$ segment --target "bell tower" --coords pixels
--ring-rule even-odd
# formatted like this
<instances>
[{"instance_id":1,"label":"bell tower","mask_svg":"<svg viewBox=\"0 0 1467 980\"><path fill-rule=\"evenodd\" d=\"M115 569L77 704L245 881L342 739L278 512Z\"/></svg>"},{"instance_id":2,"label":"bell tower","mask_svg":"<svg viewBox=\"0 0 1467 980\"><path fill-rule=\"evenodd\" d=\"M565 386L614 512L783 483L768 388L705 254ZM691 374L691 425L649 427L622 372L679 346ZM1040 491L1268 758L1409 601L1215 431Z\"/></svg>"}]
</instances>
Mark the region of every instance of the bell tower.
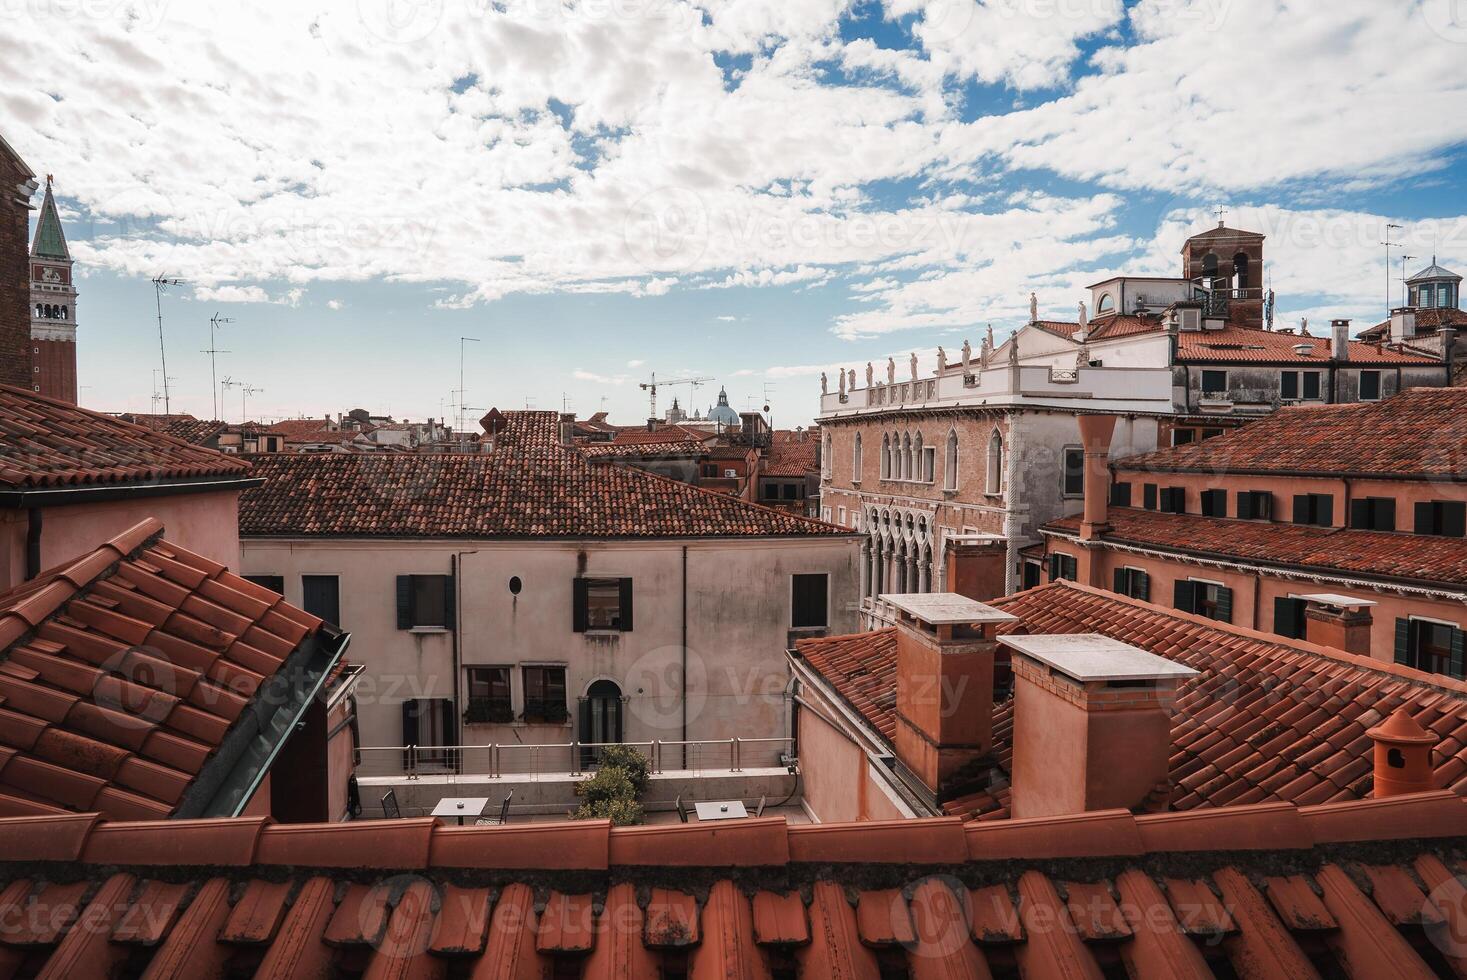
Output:
<instances>
[{"instance_id":1,"label":"bell tower","mask_svg":"<svg viewBox=\"0 0 1467 980\"><path fill-rule=\"evenodd\" d=\"M73 403L77 401L76 349L76 291L73 279L73 261L69 253L52 191L53 177L47 175L45 192L30 253L30 291L32 388L41 394Z\"/></svg>"},{"instance_id":2,"label":"bell tower","mask_svg":"<svg viewBox=\"0 0 1467 980\"><path fill-rule=\"evenodd\" d=\"M1186 239L1182 251L1183 278L1188 279L1199 292L1198 298L1204 302L1204 315L1222 315L1233 325L1262 330L1264 291L1263 234L1229 228L1219 221L1218 227Z\"/></svg>"}]
</instances>

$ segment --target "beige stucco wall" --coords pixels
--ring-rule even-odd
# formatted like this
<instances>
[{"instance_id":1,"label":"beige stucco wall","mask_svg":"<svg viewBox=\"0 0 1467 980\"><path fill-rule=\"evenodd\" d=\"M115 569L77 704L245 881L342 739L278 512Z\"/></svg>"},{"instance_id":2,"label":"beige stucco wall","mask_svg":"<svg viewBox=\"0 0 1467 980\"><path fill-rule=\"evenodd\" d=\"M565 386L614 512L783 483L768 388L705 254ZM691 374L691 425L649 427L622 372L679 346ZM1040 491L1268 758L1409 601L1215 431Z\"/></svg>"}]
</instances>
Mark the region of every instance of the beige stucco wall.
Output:
<instances>
[{"instance_id":1,"label":"beige stucco wall","mask_svg":"<svg viewBox=\"0 0 1467 980\"><path fill-rule=\"evenodd\" d=\"M403 574L448 574L456 555L463 565L458 597L462 665L566 665L570 722L564 725L463 725L463 744L562 743L578 737L575 727L577 700L597 678L615 681L626 699L625 740L680 739L682 728L680 692L683 548L687 547L688 738L693 739L788 736L785 695L792 573L829 573L829 628L835 634L856 629L857 542L854 537L792 539L526 542L243 539L244 573L282 575L288 600L302 602L302 574L339 575L342 627L354 635L348 658L367 668L357 688L363 746L402 745L401 702L410 697L453 697L453 633L446 631L413 632L396 629L395 576ZM633 578L634 630L617 634L578 634L572 630L572 581L577 575ZM523 705L519 670L511 673L515 711ZM520 595L511 595L508 583L513 575L523 580ZM704 761L722 765L722 755Z\"/></svg>"}]
</instances>

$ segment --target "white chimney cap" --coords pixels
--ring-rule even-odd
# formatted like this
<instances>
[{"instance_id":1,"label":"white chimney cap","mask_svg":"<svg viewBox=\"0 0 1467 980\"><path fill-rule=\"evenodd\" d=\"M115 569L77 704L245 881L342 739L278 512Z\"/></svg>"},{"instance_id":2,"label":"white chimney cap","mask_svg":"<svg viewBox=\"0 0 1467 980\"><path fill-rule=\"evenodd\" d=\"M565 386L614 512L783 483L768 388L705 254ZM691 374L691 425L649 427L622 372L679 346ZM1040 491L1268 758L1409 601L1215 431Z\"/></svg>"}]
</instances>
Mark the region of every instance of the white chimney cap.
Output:
<instances>
[{"instance_id":1,"label":"white chimney cap","mask_svg":"<svg viewBox=\"0 0 1467 980\"><path fill-rule=\"evenodd\" d=\"M882 594L878 598L916 619L931 625L954 625L1017 622L1018 617L986 604L955 593L914 593L910 594Z\"/></svg>"},{"instance_id":2,"label":"white chimney cap","mask_svg":"<svg viewBox=\"0 0 1467 980\"><path fill-rule=\"evenodd\" d=\"M1377 605L1377 601L1339 594L1327 593L1296 596L1301 600L1341 609L1348 609L1367 608Z\"/></svg>"},{"instance_id":3,"label":"white chimney cap","mask_svg":"<svg viewBox=\"0 0 1467 980\"><path fill-rule=\"evenodd\" d=\"M1018 652L1080 682L1164 680L1181 680L1198 675L1198 671L1105 635L1093 634L1011 634L998 637L1000 642Z\"/></svg>"}]
</instances>

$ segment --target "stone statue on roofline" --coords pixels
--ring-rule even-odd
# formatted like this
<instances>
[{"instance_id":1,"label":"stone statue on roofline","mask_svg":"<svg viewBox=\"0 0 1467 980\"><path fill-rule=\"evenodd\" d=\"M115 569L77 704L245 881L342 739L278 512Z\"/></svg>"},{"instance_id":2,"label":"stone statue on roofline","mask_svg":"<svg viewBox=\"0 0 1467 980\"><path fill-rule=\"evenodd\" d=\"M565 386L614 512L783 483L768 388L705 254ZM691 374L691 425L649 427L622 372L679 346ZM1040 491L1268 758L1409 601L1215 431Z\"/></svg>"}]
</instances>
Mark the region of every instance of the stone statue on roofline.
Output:
<instances>
[{"instance_id":1,"label":"stone statue on roofline","mask_svg":"<svg viewBox=\"0 0 1467 980\"><path fill-rule=\"evenodd\" d=\"M838 372L838 388L839 394L843 399L846 394L847 389L846 380L846 375L844 369L840 369Z\"/></svg>"},{"instance_id":2,"label":"stone statue on roofline","mask_svg":"<svg viewBox=\"0 0 1467 980\"><path fill-rule=\"evenodd\" d=\"M1301 317L1300 332L1300 337L1307 337L1311 335L1308 332L1308 317Z\"/></svg>"},{"instance_id":3,"label":"stone statue on roofline","mask_svg":"<svg viewBox=\"0 0 1467 980\"><path fill-rule=\"evenodd\" d=\"M849 369L848 386L848 390L855 391L857 378L855 369ZM869 385L869 375L868 377L868 387ZM868 367L868 373L869 371L869 365Z\"/></svg>"},{"instance_id":4,"label":"stone statue on roofline","mask_svg":"<svg viewBox=\"0 0 1467 980\"><path fill-rule=\"evenodd\" d=\"M1083 344L1088 337L1088 320L1086 304L1082 300L1078 306L1078 327L1075 338Z\"/></svg>"},{"instance_id":5,"label":"stone statue on roofline","mask_svg":"<svg viewBox=\"0 0 1467 980\"><path fill-rule=\"evenodd\" d=\"M828 394L828 380L827 373L822 370L820 377L821 389L822 395Z\"/></svg>"},{"instance_id":6,"label":"stone statue on roofline","mask_svg":"<svg viewBox=\"0 0 1467 980\"><path fill-rule=\"evenodd\" d=\"M866 385L868 389L874 386L874 368L872 362L868 361L866 367Z\"/></svg>"},{"instance_id":7,"label":"stone statue on roofline","mask_svg":"<svg viewBox=\"0 0 1467 980\"><path fill-rule=\"evenodd\" d=\"M991 322L986 325L986 341L987 347L991 350L995 348L994 334Z\"/></svg>"},{"instance_id":8,"label":"stone statue on roofline","mask_svg":"<svg viewBox=\"0 0 1467 980\"><path fill-rule=\"evenodd\" d=\"M911 379L914 382L918 380L918 359L916 353L912 352L909 358Z\"/></svg>"},{"instance_id":9,"label":"stone statue on roofline","mask_svg":"<svg viewBox=\"0 0 1467 980\"><path fill-rule=\"evenodd\" d=\"M887 367L887 384L895 384L896 366L894 360L894 358L889 356Z\"/></svg>"},{"instance_id":10,"label":"stone statue on roofline","mask_svg":"<svg viewBox=\"0 0 1467 980\"><path fill-rule=\"evenodd\" d=\"M937 363L936 374L940 377L944 372L946 365L946 355L943 346L939 345L937 349L936 357Z\"/></svg>"},{"instance_id":11,"label":"stone statue on roofline","mask_svg":"<svg viewBox=\"0 0 1467 980\"><path fill-rule=\"evenodd\" d=\"M1030 323L1038 323L1038 318L1037 297L1036 293L1031 291L1030 298Z\"/></svg>"},{"instance_id":12,"label":"stone statue on roofline","mask_svg":"<svg viewBox=\"0 0 1467 980\"><path fill-rule=\"evenodd\" d=\"M1010 349L1008 353L1008 362L1010 366L1017 366L1018 362L1018 356L1017 333L1010 336Z\"/></svg>"},{"instance_id":13,"label":"stone statue on roofline","mask_svg":"<svg viewBox=\"0 0 1467 980\"><path fill-rule=\"evenodd\" d=\"M962 347L962 367L964 375L968 375L972 351L971 345L965 337Z\"/></svg>"},{"instance_id":14,"label":"stone statue on roofline","mask_svg":"<svg viewBox=\"0 0 1467 980\"><path fill-rule=\"evenodd\" d=\"M993 351L993 341L992 334L990 329L988 334L984 337L981 343L979 363L982 368L986 369L989 365Z\"/></svg>"}]
</instances>

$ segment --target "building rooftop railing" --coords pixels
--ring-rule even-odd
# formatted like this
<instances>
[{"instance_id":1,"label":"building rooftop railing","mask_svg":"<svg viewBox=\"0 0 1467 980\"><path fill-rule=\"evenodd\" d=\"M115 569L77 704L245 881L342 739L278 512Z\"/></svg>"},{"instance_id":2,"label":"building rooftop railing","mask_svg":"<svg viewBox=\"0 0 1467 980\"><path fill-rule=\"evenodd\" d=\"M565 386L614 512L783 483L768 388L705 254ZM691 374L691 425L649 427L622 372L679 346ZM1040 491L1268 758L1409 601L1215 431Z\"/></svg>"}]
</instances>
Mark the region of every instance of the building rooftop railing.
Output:
<instances>
[{"instance_id":1,"label":"building rooftop railing","mask_svg":"<svg viewBox=\"0 0 1467 980\"><path fill-rule=\"evenodd\" d=\"M719 775L739 773L746 769L786 767L794 739L787 737L737 738L709 740L657 740L638 742L499 743L453 746L364 746L356 749L356 773L363 777L399 777L411 780L425 775L485 779L517 779L556 776L578 777L596 771L602 749L617 745L635 748L648 758L653 775L668 772Z\"/></svg>"}]
</instances>

